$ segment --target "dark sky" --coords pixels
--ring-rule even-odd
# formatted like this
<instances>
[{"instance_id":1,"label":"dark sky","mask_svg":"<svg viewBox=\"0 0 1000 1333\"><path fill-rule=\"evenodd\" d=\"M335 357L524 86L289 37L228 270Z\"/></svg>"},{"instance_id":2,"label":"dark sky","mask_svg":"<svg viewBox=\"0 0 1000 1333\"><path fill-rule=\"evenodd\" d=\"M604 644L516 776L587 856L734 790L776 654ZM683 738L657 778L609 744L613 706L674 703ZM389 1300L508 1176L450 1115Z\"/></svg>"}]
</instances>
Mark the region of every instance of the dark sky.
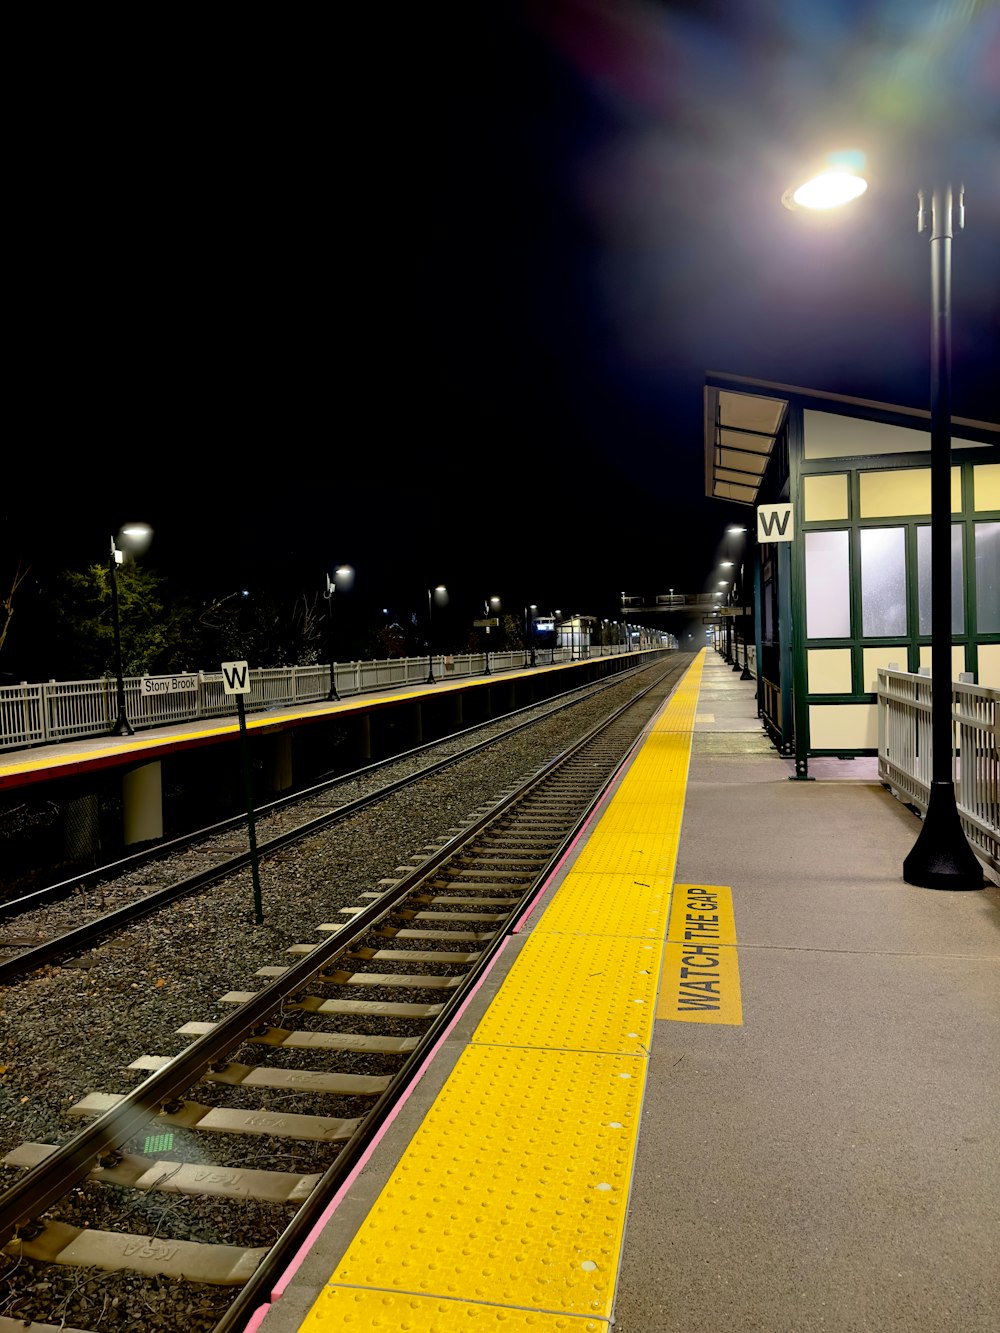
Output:
<instances>
[{"instance_id":1,"label":"dark sky","mask_svg":"<svg viewBox=\"0 0 1000 1333\"><path fill-rule=\"evenodd\" d=\"M337 6L321 20L281 12L209 26L44 32L25 57L27 76L17 213L23 309L12 369L14 469L1 505L11 544L27 549L37 566L104 559L108 535L127 519L149 520L156 534L148 559L168 575L201 580L216 593L266 577L318 588L328 567L350 560L359 597L410 598L431 583L604 614L619 590L702 590L725 524L744 512L703 500L702 383L710 368L920 407L929 403L929 246L916 231L916 190L938 171L960 172L967 188L967 229L954 243L954 412L1000 420L1000 11L996 5L915 1L660 4L635 0L552 0L496 5ZM780 208L780 193L818 153L859 143L868 149L872 188L855 210L824 226Z\"/></svg>"}]
</instances>

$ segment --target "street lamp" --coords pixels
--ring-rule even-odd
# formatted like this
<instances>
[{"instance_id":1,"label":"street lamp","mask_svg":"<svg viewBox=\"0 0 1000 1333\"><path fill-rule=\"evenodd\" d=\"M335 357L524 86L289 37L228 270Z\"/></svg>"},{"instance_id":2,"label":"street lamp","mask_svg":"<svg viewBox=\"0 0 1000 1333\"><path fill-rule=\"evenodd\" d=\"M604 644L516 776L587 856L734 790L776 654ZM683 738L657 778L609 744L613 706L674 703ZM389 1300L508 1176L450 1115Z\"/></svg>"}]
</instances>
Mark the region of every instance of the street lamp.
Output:
<instances>
[{"instance_id":1,"label":"street lamp","mask_svg":"<svg viewBox=\"0 0 1000 1333\"><path fill-rule=\"evenodd\" d=\"M117 701L117 718L108 734L116 736L134 735L134 730L128 721L124 686L118 582L117 570L128 555L134 556L144 551L148 546L152 536L152 529L146 523L129 523L122 526L117 538L111 536L109 556L109 577L112 599Z\"/></svg>"},{"instance_id":2,"label":"street lamp","mask_svg":"<svg viewBox=\"0 0 1000 1333\"><path fill-rule=\"evenodd\" d=\"M903 865L903 880L921 887L957 890L982 888L983 872L962 828L957 809L953 775L953 731L951 695L951 247L955 225L953 209L957 210L957 229L964 226L964 189L942 181L931 188L929 217L925 190L918 190L918 232L929 232L931 269L931 339L930 406L931 430L931 677L931 782L927 809L918 838ZM868 186L859 173L859 155L839 155L821 175L782 196L788 208L832 208L858 198Z\"/></svg>"},{"instance_id":3,"label":"street lamp","mask_svg":"<svg viewBox=\"0 0 1000 1333\"><path fill-rule=\"evenodd\" d=\"M492 618L494 612L500 610L501 602L500 598L496 596L491 596L486 599L484 608L486 620ZM491 675L490 663L489 642L490 626L488 623L485 627L486 642L485 655L485 675Z\"/></svg>"},{"instance_id":4,"label":"street lamp","mask_svg":"<svg viewBox=\"0 0 1000 1333\"><path fill-rule=\"evenodd\" d=\"M323 596L328 604L328 628L330 663L330 689L327 697L328 701L339 701L340 697L336 689L335 666L333 647L333 597L338 587L348 591L353 584L354 570L351 565L343 564L335 568L333 580L326 574L326 586Z\"/></svg>"},{"instance_id":5,"label":"street lamp","mask_svg":"<svg viewBox=\"0 0 1000 1333\"><path fill-rule=\"evenodd\" d=\"M427 588L428 618L427 645L428 649L428 669L427 685L436 683L433 671L433 657L431 629L432 625L432 609L434 602L443 607L447 604L447 588L442 583L431 589Z\"/></svg>"},{"instance_id":6,"label":"street lamp","mask_svg":"<svg viewBox=\"0 0 1000 1333\"><path fill-rule=\"evenodd\" d=\"M737 619L743 628L743 661L740 679L744 681L753 679L748 663L748 632L746 612L746 591L745 572L746 538L747 531L746 527L734 524L727 527L726 535L733 542L739 541L740 550L738 595L737 601L738 613ZM733 669L739 669L739 647L737 638L736 662Z\"/></svg>"},{"instance_id":7,"label":"street lamp","mask_svg":"<svg viewBox=\"0 0 1000 1333\"><path fill-rule=\"evenodd\" d=\"M535 614L538 608L536 604L531 604L525 608L524 616L527 645L526 657L530 654L530 667L534 668L536 664L535 655L534 632ZM524 665L529 665L527 660Z\"/></svg>"}]
</instances>

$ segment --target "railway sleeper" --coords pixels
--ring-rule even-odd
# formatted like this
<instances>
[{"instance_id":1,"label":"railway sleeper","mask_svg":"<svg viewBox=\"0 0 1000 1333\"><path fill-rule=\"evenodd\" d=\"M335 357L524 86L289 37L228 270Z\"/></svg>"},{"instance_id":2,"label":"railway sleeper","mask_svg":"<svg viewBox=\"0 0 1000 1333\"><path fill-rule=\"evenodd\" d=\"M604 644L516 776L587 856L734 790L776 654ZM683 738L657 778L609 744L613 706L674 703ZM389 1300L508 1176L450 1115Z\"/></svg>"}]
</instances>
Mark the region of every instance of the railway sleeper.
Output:
<instances>
[{"instance_id":1,"label":"railway sleeper","mask_svg":"<svg viewBox=\"0 0 1000 1333\"><path fill-rule=\"evenodd\" d=\"M331 1033L296 1030L266 1025L246 1036L246 1042L288 1049L361 1051L371 1053L407 1055L417 1048L420 1038L341 1033ZM219 1024L204 1022L190 1022L177 1030L177 1035L199 1037L215 1029Z\"/></svg>"},{"instance_id":2,"label":"railway sleeper","mask_svg":"<svg viewBox=\"0 0 1000 1333\"><path fill-rule=\"evenodd\" d=\"M255 1066L229 1061L218 1067L210 1067L202 1076L208 1081L229 1086L263 1087L355 1096L377 1096L384 1092L391 1082L389 1077L374 1077L341 1073L330 1073L301 1070L273 1069L266 1066ZM159 1070L169 1064L174 1056L143 1055L125 1067L130 1070L150 1072Z\"/></svg>"},{"instance_id":3,"label":"railway sleeper","mask_svg":"<svg viewBox=\"0 0 1000 1333\"><path fill-rule=\"evenodd\" d=\"M496 922L506 918L507 912L465 911L443 911L402 909L394 914L400 919L407 921L415 920L422 921L472 921Z\"/></svg>"},{"instance_id":4,"label":"railway sleeper","mask_svg":"<svg viewBox=\"0 0 1000 1333\"><path fill-rule=\"evenodd\" d=\"M412 901L426 904L430 906L441 905L462 905L471 907L485 906L508 907L513 906L521 901L521 897L501 897L497 896L485 897L474 897L462 894L434 894L417 895Z\"/></svg>"},{"instance_id":5,"label":"railway sleeper","mask_svg":"<svg viewBox=\"0 0 1000 1333\"><path fill-rule=\"evenodd\" d=\"M185 1163L125 1153L112 1153L92 1168L88 1179L101 1183L148 1191L232 1198L249 1198L266 1203L299 1203L307 1199L321 1179L321 1175L238 1168L225 1168L205 1163ZM33 1168L59 1149L56 1144L24 1143L3 1158L4 1166Z\"/></svg>"},{"instance_id":6,"label":"railway sleeper","mask_svg":"<svg viewBox=\"0 0 1000 1333\"><path fill-rule=\"evenodd\" d=\"M462 869L449 867L427 882L430 888L447 887L457 884L467 883L478 888L489 885L498 889L510 889L509 881L514 880L520 883L531 883L535 872L522 869L501 870L489 865L481 865L477 868Z\"/></svg>"},{"instance_id":7,"label":"railway sleeper","mask_svg":"<svg viewBox=\"0 0 1000 1333\"><path fill-rule=\"evenodd\" d=\"M247 1111L228 1108L216 1108L179 1098L156 1115L152 1123L211 1133L268 1136L314 1142L342 1142L352 1138L362 1121L362 1117L349 1119L257 1110ZM101 1115L127 1100L122 1094L90 1093L68 1109L68 1115L80 1118Z\"/></svg>"},{"instance_id":8,"label":"railway sleeper","mask_svg":"<svg viewBox=\"0 0 1000 1333\"><path fill-rule=\"evenodd\" d=\"M431 928L406 928L382 927L371 932L378 938L397 939L431 940L435 939L455 941L464 940L479 942L486 942L494 938L497 932L479 931L446 930Z\"/></svg>"},{"instance_id":9,"label":"railway sleeper","mask_svg":"<svg viewBox=\"0 0 1000 1333\"><path fill-rule=\"evenodd\" d=\"M12 1257L84 1268L95 1267L107 1271L131 1270L150 1276L163 1276L216 1285L243 1286L268 1254L268 1248L244 1249L232 1246L175 1240L127 1233L114 1233L75 1227L65 1223L49 1221L31 1238L15 1238L3 1248Z\"/></svg>"},{"instance_id":10,"label":"railway sleeper","mask_svg":"<svg viewBox=\"0 0 1000 1333\"><path fill-rule=\"evenodd\" d=\"M330 999L313 996L307 996L300 1000L285 1002L285 1010L326 1014L352 1014L370 1016L416 1018L435 1017L444 1007L440 1004L432 1005L398 1002ZM256 992L230 992L220 998L223 1003L245 1003L247 999L256 997Z\"/></svg>"},{"instance_id":11,"label":"railway sleeper","mask_svg":"<svg viewBox=\"0 0 1000 1333\"><path fill-rule=\"evenodd\" d=\"M433 951L377 949L363 947L343 955L347 961L389 961L443 963L454 964L470 964L479 960L482 956L481 952L465 953L445 950Z\"/></svg>"},{"instance_id":12,"label":"railway sleeper","mask_svg":"<svg viewBox=\"0 0 1000 1333\"><path fill-rule=\"evenodd\" d=\"M397 987L407 987L417 989L454 989L460 986L465 979L462 975L447 977L416 973L409 974L367 973L339 971L332 973L319 973L315 979L320 983L340 986L351 985ZM254 975L263 978L272 978L288 973L289 967L265 966L257 971Z\"/></svg>"}]
</instances>

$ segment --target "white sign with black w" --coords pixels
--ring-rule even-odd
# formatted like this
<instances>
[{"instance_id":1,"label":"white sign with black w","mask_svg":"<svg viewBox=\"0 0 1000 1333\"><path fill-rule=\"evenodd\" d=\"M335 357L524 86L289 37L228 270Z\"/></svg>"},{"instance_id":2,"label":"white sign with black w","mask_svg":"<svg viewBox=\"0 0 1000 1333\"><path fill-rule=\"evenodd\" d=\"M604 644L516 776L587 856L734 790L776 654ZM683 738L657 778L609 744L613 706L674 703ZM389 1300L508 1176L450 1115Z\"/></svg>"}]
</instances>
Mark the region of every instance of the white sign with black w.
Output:
<instances>
[{"instance_id":1,"label":"white sign with black w","mask_svg":"<svg viewBox=\"0 0 1000 1333\"><path fill-rule=\"evenodd\" d=\"M778 542L789 542L793 540L793 507L790 502L757 506L757 538L759 543Z\"/></svg>"},{"instance_id":2,"label":"white sign with black w","mask_svg":"<svg viewBox=\"0 0 1000 1333\"><path fill-rule=\"evenodd\" d=\"M236 694L241 695L251 693L251 687L248 677L248 662L244 661L224 662L221 665L224 693L228 695Z\"/></svg>"}]
</instances>

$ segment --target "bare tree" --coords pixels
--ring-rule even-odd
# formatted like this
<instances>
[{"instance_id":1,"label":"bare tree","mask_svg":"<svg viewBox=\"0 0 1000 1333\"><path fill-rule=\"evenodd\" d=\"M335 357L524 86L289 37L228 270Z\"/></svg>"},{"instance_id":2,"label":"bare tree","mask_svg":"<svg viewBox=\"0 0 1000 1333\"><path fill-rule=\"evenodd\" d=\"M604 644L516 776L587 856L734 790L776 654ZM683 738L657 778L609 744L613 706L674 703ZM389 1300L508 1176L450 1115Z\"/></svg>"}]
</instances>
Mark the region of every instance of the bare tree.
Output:
<instances>
[{"instance_id":1,"label":"bare tree","mask_svg":"<svg viewBox=\"0 0 1000 1333\"><path fill-rule=\"evenodd\" d=\"M10 589L0 605L0 651L2 651L14 612L13 604L15 595L20 585L30 571L30 566L25 566L19 557L12 579Z\"/></svg>"}]
</instances>

